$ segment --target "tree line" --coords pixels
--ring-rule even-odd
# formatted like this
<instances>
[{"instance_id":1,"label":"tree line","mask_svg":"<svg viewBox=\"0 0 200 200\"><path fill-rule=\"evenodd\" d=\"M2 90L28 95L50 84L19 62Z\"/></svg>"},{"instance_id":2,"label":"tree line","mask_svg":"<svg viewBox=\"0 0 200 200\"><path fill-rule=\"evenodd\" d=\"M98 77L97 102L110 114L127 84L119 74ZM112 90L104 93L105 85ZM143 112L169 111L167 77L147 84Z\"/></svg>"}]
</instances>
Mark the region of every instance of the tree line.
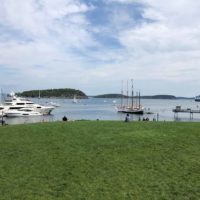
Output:
<instances>
[{"instance_id":1,"label":"tree line","mask_svg":"<svg viewBox=\"0 0 200 200\"><path fill-rule=\"evenodd\" d=\"M20 93L17 93L18 96L27 97L35 97L48 98L53 97L70 98L74 98L72 97L76 96L76 98L87 98L87 95L83 92L79 90L67 88L63 88L65 89L50 89L40 90L36 90L24 91Z\"/></svg>"}]
</instances>

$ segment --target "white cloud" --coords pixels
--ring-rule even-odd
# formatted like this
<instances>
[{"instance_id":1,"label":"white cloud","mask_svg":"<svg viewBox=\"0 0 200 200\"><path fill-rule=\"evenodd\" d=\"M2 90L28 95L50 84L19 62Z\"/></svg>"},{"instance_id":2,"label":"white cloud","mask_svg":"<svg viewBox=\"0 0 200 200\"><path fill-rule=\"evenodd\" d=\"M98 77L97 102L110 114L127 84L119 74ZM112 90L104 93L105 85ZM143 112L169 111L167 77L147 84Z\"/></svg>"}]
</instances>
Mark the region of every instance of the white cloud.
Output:
<instances>
[{"instance_id":1,"label":"white cloud","mask_svg":"<svg viewBox=\"0 0 200 200\"><path fill-rule=\"evenodd\" d=\"M129 63L133 68L140 64L137 73L141 79L144 74L147 79L156 79L185 81L185 79L190 80L198 80L197 70L199 73L200 56L198 56L200 52L200 27L198 21L200 14L198 10L200 7L200 3L196 3L196 1L166 1L147 0L142 2L149 6L144 8L143 16L155 21L151 23L144 22L138 26L120 32L119 36L119 40L126 50L131 54L134 59L129 59ZM148 64L140 63L141 59Z\"/></svg>"},{"instance_id":2,"label":"white cloud","mask_svg":"<svg viewBox=\"0 0 200 200\"><path fill-rule=\"evenodd\" d=\"M35 39L50 37L50 31L58 32L61 35L65 35L65 32L68 30L72 37L77 35L77 38L80 38L79 31L83 28L79 26L86 26L87 24L86 20L84 19L84 15L80 14L86 12L91 8L84 4L82 4L77 0L73 1L69 0L68 1L62 0L56 0L58 1L50 0L42 0L38 1L32 0L20 0L18 3L14 0L1 0L0 15L0 23L10 28L15 29L21 31L26 34L26 35ZM73 29L77 29L72 35L70 31L73 31Z\"/></svg>"},{"instance_id":3,"label":"white cloud","mask_svg":"<svg viewBox=\"0 0 200 200\"><path fill-rule=\"evenodd\" d=\"M110 3L117 3L126 4L130 4L138 2L141 2L138 0L105 0L105 2Z\"/></svg>"},{"instance_id":4,"label":"white cloud","mask_svg":"<svg viewBox=\"0 0 200 200\"><path fill-rule=\"evenodd\" d=\"M123 79L134 78L140 80L149 82L159 80L175 83L180 83L184 85L199 80L200 50L200 28L199 21L200 15L199 10L200 6L200 2L193 0L162 1L156 0L111 0L103 2L117 4L114 10L108 3L103 5L108 6L107 13L108 18L105 23L100 27L92 24L86 14L92 11L95 13L95 7L78 0L0 0L0 32L5 36L9 32L10 38L6 37L1 38L0 43L0 66L16 72L15 76L6 76L6 72L0 73L0 85L9 80L12 86L14 77L19 88L25 89L42 87L46 88L51 87L76 87L82 89L88 93L97 93L109 90L108 85L114 82L119 82ZM109 45L96 40L94 36L97 33L102 36L114 38L121 45L114 47ZM120 87L111 86L112 90ZM143 90L150 93L150 90L143 88ZM139 7L136 11L135 2ZM157 91L162 90L158 85ZM127 11L127 7L134 9ZM1 26L5 29L1 32ZM190 95L192 91L188 91L188 95ZM25 79L27 84L22 83ZM18 33L22 34L18 37Z\"/></svg>"}]
</instances>

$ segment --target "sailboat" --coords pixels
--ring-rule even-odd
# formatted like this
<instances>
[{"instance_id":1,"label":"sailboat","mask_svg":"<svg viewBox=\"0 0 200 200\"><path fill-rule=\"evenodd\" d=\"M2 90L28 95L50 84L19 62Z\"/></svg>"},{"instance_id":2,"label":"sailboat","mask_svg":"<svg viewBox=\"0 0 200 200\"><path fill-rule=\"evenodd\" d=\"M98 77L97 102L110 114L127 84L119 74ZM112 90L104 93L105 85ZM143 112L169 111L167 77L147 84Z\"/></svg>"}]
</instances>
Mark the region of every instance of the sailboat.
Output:
<instances>
[{"instance_id":1,"label":"sailboat","mask_svg":"<svg viewBox=\"0 0 200 200\"><path fill-rule=\"evenodd\" d=\"M134 106L133 101L132 99L132 103L131 106L127 106L123 111L123 113L136 114L144 114L144 108L141 106L140 101L140 92L139 92L136 97L136 103ZM137 102L137 97L139 102L138 104ZM132 98L133 100L133 95Z\"/></svg>"},{"instance_id":2,"label":"sailboat","mask_svg":"<svg viewBox=\"0 0 200 200\"><path fill-rule=\"evenodd\" d=\"M76 95L74 95L72 102L73 103L75 104L78 103L78 100L76 99Z\"/></svg>"},{"instance_id":3,"label":"sailboat","mask_svg":"<svg viewBox=\"0 0 200 200\"><path fill-rule=\"evenodd\" d=\"M144 107L142 107L141 102L140 96L140 92L137 92L136 98L136 102L134 104L134 96L133 83L133 79L131 80L132 84L132 92L131 101L131 105L129 105L128 96L128 81L127 84L127 104L125 105L123 105L123 96L124 98L123 91L123 84L122 87L122 94L121 105L117 107L118 112L133 114L144 114Z\"/></svg>"},{"instance_id":4,"label":"sailboat","mask_svg":"<svg viewBox=\"0 0 200 200\"><path fill-rule=\"evenodd\" d=\"M39 100L41 98L40 91L39 89L39 93L38 98Z\"/></svg>"}]
</instances>

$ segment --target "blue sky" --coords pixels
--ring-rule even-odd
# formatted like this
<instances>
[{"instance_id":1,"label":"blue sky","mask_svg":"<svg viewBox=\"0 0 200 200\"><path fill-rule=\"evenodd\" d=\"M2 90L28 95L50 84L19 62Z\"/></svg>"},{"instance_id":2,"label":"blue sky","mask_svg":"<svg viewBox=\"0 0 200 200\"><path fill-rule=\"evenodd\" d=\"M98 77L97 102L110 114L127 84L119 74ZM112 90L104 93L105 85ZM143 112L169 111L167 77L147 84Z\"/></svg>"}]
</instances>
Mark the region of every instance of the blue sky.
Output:
<instances>
[{"instance_id":1,"label":"blue sky","mask_svg":"<svg viewBox=\"0 0 200 200\"><path fill-rule=\"evenodd\" d=\"M119 0L5 0L0 0L0 87L5 91L21 91L35 89L60 88L71 88L80 89L89 95L108 93L119 93L121 89L121 80L127 80L134 79L135 88L140 89L143 95L164 94L171 94L179 96L194 96L200 93L200 83L199 79L200 69L200 12L200 2L192 0Z\"/></svg>"}]
</instances>

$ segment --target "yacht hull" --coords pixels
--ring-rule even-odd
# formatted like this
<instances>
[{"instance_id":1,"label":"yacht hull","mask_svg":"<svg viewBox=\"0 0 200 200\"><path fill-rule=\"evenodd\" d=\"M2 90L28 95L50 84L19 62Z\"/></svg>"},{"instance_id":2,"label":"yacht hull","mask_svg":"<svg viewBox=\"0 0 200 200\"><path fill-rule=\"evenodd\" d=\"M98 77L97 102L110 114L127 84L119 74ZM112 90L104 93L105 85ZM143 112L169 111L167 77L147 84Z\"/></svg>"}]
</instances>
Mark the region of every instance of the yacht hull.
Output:
<instances>
[{"instance_id":1,"label":"yacht hull","mask_svg":"<svg viewBox=\"0 0 200 200\"><path fill-rule=\"evenodd\" d=\"M142 110L126 110L121 112L124 112L122 113L135 114L142 114L140 115L144 114L144 111Z\"/></svg>"},{"instance_id":2,"label":"yacht hull","mask_svg":"<svg viewBox=\"0 0 200 200\"><path fill-rule=\"evenodd\" d=\"M36 110L34 111L39 112L43 115L50 115L54 108L55 107L50 107L44 106L46 107L36 108L34 109Z\"/></svg>"},{"instance_id":3,"label":"yacht hull","mask_svg":"<svg viewBox=\"0 0 200 200\"><path fill-rule=\"evenodd\" d=\"M6 112L5 115L7 117L28 117L32 116L30 117L37 116L41 116L41 114L36 112L31 113L21 112L16 112L10 113L12 112Z\"/></svg>"}]
</instances>

